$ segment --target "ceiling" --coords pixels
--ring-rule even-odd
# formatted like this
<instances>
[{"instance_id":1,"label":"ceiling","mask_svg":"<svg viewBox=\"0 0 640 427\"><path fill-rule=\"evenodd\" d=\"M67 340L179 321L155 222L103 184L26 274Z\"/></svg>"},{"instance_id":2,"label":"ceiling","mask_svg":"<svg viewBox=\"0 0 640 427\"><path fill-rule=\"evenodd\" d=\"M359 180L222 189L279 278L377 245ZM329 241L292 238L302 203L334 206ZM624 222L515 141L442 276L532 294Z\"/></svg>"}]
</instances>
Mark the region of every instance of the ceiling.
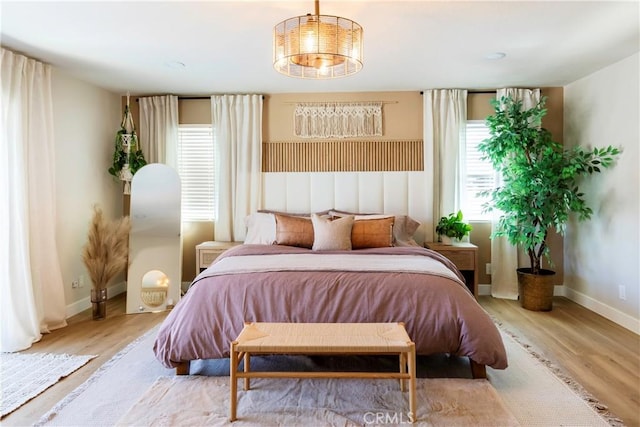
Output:
<instances>
[{"instance_id":1,"label":"ceiling","mask_svg":"<svg viewBox=\"0 0 640 427\"><path fill-rule=\"evenodd\" d=\"M275 24L290 17L313 12L313 1L137 1L49 1L39 2L2 0L0 5L2 46L51 64L73 76L117 93L199 95L218 93L264 93L383 91L408 91L432 88L463 88L478 90L509 86L562 86L640 51L640 3L636 0L620 2L540 1L382 1L372 0L320 1L320 14L346 16L364 27L364 68L359 74L334 80L314 81L291 78L278 74L272 67L272 29ZM503 59L488 59L495 52L507 53Z\"/></svg>"}]
</instances>

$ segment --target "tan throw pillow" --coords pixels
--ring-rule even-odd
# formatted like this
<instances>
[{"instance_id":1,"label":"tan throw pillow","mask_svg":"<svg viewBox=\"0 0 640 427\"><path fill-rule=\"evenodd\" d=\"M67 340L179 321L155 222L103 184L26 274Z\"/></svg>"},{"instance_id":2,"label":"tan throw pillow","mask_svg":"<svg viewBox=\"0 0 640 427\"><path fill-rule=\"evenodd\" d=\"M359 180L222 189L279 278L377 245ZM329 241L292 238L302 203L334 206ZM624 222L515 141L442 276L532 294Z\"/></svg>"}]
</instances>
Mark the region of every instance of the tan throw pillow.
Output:
<instances>
[{"instance_id":1,"label":"tan throw pillow","mask_svg":"<svg viewBox=\"0 0 640 427\"><path fill-rule=\"evenodd\" d=\"M314 232L312 223L310 218L306 217L300 217L275 214L276 222L276 244L281 245L294 246L306 248L312 248L314 240Z\"/></svg>"},{"instance_id":2,"label":"tan throw pillow","mask_svg":"<svg viewBox=\"0 0 640 427\"><path fill-rule=\"evenodd\" d=\"M354 216L346 216L332 221L321 217L319 215L313 214L311 218L313 226L314 236L314 240L312 249L315 251L336 250L351 250L351 237L352 227L354 220Z\"/></svg>"},{"instance_id":3,"label":"tan throw pillow","mask_svg":"<svg viewBox=\"0 0 640 427\"><path fill-rule=\"evenodd\" d=\"M393 226L395 217L391 216L386 218L368 219L361 219L354 221L351 236L352 249L358 249L382 247L388 247L393 246Z\"/></svg>"},{"instance_id":4,"label":"tan throw pillow","mask_svg":"<svg viewBox=\"0 0 640 427\"><path fill-rule=\"evenodd\" d=\"M414 239L413 236L421 223L407 215L394 215L393 236L394 239L393 246L419 246ZM346 215L355 215L355 220L366 219L366 218L373 219L392 216L391 215L379 214L361 214L351 213L343 211L332 210L328 213L334 217L340 217Z\"/></svg>"}]
</instances>

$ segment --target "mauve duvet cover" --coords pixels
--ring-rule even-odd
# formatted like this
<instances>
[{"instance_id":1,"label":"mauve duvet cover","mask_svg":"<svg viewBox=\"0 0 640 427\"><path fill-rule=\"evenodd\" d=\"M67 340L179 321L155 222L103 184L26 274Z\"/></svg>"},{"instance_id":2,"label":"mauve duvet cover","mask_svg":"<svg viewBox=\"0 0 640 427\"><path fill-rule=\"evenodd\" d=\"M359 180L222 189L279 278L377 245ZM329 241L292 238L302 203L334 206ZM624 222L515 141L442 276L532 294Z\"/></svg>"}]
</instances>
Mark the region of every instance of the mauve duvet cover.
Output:
<instances>
[{"instance_id":1,"label":"mauve duvet cover","mask_svg":"<svg viewBox=\"0 0 640 427\"><path fill-rule=\"evenodd\" d=\"M491 319L462 282L461 277L451 262L438 253L419 247L395 247L345 251L314 252L308 249L273 245L241 245L228 250L219 257L212 267L226 257L245 257L248 262L255 255L279 255L312 254L316 257L341 255L348 264L353 259L362 259L361 255L411 256L437 260L448 267L454 274L414 272L390 271L351 271L358 267L350 266L349 271L336 271L332 267L319 271L273 271L210 275L211 267L198 276L183 297L161 325L154 347L155 356L165 367L176 367L183 362L200 359L215 359L229 356L230 342L238 336L245 322L404 322L407 332L415 343L417 353L425 355L443 353L468 357L477 363L501 370L507 367L506 352L499 332Z\"/></svg>"}]
</instances>

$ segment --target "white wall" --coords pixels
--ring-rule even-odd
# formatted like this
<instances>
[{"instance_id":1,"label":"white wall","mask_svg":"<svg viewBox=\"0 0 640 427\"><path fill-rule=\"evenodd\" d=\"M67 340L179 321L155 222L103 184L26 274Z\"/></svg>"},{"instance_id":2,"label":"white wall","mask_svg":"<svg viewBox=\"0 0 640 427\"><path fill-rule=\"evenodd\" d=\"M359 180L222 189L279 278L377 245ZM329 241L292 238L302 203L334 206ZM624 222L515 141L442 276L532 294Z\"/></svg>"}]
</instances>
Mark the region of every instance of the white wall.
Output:
<instances>
[{"instance_id":1,"label":"white wall","mask_svg":"<svg viewBox=\"0 0 640 427\"><path fill-rule=\"evenodd\" d=\"M121 100L120 96L74 78L55 68L52 75L52 89L56 153L56 208L57 224L56 229L57 245L65 289L65 298L67 305L67 315L71 315L89 307L89 298L91 283L81 258L82 248L86 242L89 224L93 214L93 204L101 205L107 219L122 215L122 205L121 186L106 172L112 161L114 139L121 120ZM84 276L84 287L72 289L71 282Z\"/></svg>"},{"instance_id":2,"label":"white wall","mask_svg":"<svg viewBox=\"0 0 640 427\"><path fill-rule=\"evenodd\" d=\"M565 272L565 282L567 296L635 332L640 334L640 180L638 171L640 164L639 146L640 142L640 58L639 53L568 85L564 89L564 139L567 146L580 145L588 148L611 145L622 148L623 152L615 166L585 179L581 187L593 212L592 220L585 222L571 222L567 229L564 254ZM626 301L619 298L619 286L625 287Z\"/></svg>"}]
</instances>

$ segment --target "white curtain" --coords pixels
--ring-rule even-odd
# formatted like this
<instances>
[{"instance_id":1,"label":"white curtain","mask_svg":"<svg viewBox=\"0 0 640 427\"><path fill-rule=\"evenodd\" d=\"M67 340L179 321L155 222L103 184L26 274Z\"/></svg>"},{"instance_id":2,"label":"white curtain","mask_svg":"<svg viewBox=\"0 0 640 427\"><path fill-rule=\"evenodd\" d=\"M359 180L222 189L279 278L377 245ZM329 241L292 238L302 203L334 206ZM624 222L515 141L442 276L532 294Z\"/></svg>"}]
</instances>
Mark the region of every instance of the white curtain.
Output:
<instances>
[{"instance_id":1,"label":"white curtain","mask_svg":"<svg viewBox=\"0 0 640 427\"><path fill-rule=\"evenodd\" d=\"M146 163L163 163L172 167L177 171L177 154L179 121L178 116L178 97L173 95L146 97L139 98L140 112L140 133L139 137L141 149L145 157Z\"/></svg>"},{"instance_id":2,"label":"white curtain","mask_svg":"<svg viewBox=\"0 0 640 427\"><path fill-rule=\"evenodd\" d=\"M62 276L56 244L55 152L51 79L51 66L1 48L1 108L2 123L0 137L0 232L2 236L0 245L0 352L11 352L26 349L41 338L41 334L65 326L66 309Z\"/></svg>"},{"instance_id":3,"label":"white curtain","mask_svg":"<svg viewBox=\"0 0 640 427\"><path fill-rule=\"evenodd\" d=\"M211 99L213 133L218 152L219 165L216 169L218 173L216 180L218 187L218 215L214 227L214 238L218 241L243 241L246 233L244 218L261 207L261 156L262 134L262 115L263 101L261 95L213 95Z\"/></svg>"},{"instance_id":4,"label":"white curtain","mask_svg":"<svg viewBox=\"0 0 640 427\"><path fill-rule=\"evenodd\" d=\"M505 236L491 239L491 293L493 297L516 300L518 298L517 269L519 265L519 259L518 248L510 244ZM540 89L503 88L497 90L496 99L500 100L503 96L508 96L517 101L522 101L522 108L529 109L536 105L540 99ZM492 233L500 217L500 212L494 211L492 215ZM497 185L500 185L501 177L497 175L496 179Z\"/></svg>"},{"instance_id":5,"label":"white curtain","mask_svg":"<svg viewBox=\"0 0 640 427\"><path fill-rule=\"evenodd\" d=\"M440 217L456 212L460 209L463 186L462 179L464 166L466 139L467 101L467 90L449 89L423 91L424 115L424 136L425 152L433 153L432 162L425 162L425 171L433 170L433 227L430 231L433 235L433 239L437 239L435 232L435 226Z\"/></svg>"}]
</instances>

